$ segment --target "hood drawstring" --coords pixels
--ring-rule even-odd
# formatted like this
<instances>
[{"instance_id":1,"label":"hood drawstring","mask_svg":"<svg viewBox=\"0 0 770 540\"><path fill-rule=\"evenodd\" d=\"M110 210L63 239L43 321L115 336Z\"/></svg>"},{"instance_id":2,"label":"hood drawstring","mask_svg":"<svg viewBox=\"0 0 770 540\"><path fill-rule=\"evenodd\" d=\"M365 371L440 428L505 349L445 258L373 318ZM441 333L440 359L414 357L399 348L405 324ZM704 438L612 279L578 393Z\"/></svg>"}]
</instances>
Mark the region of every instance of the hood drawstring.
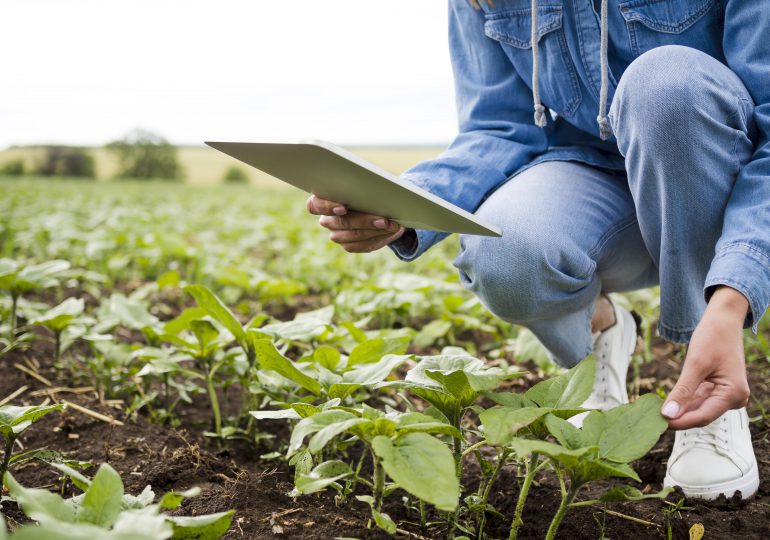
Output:
<instances>
[{"instance_id":1,"label":"hood drawstring","mask_svg":"<svg viewBox=\"0 0 770 540\"><path fill-rule=\"evenodd\" d=\"M532 89L533 93L534 109L534 122L537 126L542 128L547 125L547 120L545 114L545 109L541 102L539 87L539 45L537 0L532 0L531 11L531 43L533 59Z\"/></svg>"},{"instance_id":2,"label":"hood drawstring","mask_svg":"<svg viewBox=\"0 0 770 540\"><path fill-rule=\"evenodd\" d=\"M606 140L610 138L612 131L607 116L607 109L609 78L608 55L608 5L607 0L601 0L600 29L600 60L601 80L599 102L599 112L597 118L601 139ZM531 32L531 43L533 59L532 90L533 90L534 120L535 124L540 127L545 127L547 123L545 108L541 102L539 84L539 64L538 21L537 0L532 0L531 9L531 19L532 23Z\"/></svg>"}]
</instances>

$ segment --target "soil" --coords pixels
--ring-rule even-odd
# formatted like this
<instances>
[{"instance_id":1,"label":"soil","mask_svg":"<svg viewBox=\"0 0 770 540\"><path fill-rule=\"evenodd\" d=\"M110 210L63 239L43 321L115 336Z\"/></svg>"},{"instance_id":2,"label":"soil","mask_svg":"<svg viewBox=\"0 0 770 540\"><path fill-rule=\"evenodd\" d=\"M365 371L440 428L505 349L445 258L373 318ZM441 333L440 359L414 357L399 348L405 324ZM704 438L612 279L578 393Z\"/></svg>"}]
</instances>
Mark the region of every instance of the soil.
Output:
<instances>
[{"instance_id":1,"label":"soil","mask_svg":"<svg viewBox=\"0 0 770 540\"><path fill-rule=\"evenodd\" d=\"M0 399L25 386L29 388L12 402L16 405L39 404L45 399L66 400L124 422L119 426L97 420L71 407L59 414L49 414L20 438L26 449L44 447L66 453L73 459L110 463L122 476L128 493L138 493L149 483L157 494L199 486L202 494L185 502L179 511L187 516L236 509L234 522L224 539L274 539L391 538L382 531L367 528L368 506L352 498L339 505L332 492L291 498L293 472L283 459L261 459L264 454L281 449L289 433L282 424L275 424L278 437L264 441L258 449L239 441L223 444L202 435L208 415L205 399L179 405L180 427L173 428L156 425L140 414L124 419L125 404L101 402L93 391L78 394L50 389L83 385L83 381L62 380L52 365L50 343L37 339L27 351L13 351L1 359L5 367L0 384ZM683 497L676 492L668 497L669 504L656 501L589 506L571 510L560 527L558 537L568 539L633 538L688 538L691 525L703 523L707 538L737 538L764 539L770 537L770 418L761 415L770 404L767 358L749 363L748 370L753 396L749 409L754 447L759 464L761 481L758 494L747 502L738 497L708 502L687 499L677 508ZM519 538L543 539L559 500L558 482L551 472L542 472L531 489L524 513L524 525ZM670 388L679 372L680 350L657 343L654 361L642 364L632 385L641 393ZM489 501L505 518L489 516L487 530L491 538L507 538L518 489L517 472L513 466L503 469ZM417 511L403 504L399 492L388 498L384 509L399 525L398 538L444 538L447 531L439 525L420 529ZM638 489L659 491L674 437L668 431L647 456L634 465L644 483ZM30 462L12 470L23 486L61 489L59 474L43 462ZM479 467L473 460L467 466L463 483L468 494L479 482ZM27 520L13 503L3 503L3 512L11 528ZM579 500L589 500L617 481L593 483L578 495ZM33 370L52 382L50 387L15 366L20 365ZM538 381L537 375L515 380L515 386L528 386ZM429 511L428 522L439 517ZM536 374L535 365L523 365ZM71 486L65 486L65 493L72 494Z\"/></svg>"}]
</instances>

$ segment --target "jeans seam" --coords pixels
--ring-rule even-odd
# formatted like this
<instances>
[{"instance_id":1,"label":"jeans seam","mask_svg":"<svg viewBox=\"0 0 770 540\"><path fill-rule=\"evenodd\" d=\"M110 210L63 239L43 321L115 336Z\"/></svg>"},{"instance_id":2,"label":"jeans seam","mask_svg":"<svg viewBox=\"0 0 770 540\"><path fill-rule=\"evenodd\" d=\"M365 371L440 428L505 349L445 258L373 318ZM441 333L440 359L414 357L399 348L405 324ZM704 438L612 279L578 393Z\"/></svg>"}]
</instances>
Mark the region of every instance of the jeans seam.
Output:
<instances>
[{"instance_id":1,"label":"jeans seam","mask_svg":"<svg viewBox=\"0 0 770 540\"><path fill-rule=\"evenodd\" d=\"M719 251L712 261L715 261L728 255L732 252L743 253L751 256L755 256L762 260L758 261L770 266L770 256L763 251L757 248L751 244L746 242L732 242L721 247L720 247Z\"/></svg>"},{"instance_id":2,"label":"jeans seam","mask_svg":"<svg viewBox=\"0 0 770 540\"><path fill-rule=\"evenodd\" d=\"M624 230L638 222L636 215L632 214L612 227L603 235L592 249L587 252L589 258L594 259L600 251L607 243Z\"/></svg>"}]
</instances>

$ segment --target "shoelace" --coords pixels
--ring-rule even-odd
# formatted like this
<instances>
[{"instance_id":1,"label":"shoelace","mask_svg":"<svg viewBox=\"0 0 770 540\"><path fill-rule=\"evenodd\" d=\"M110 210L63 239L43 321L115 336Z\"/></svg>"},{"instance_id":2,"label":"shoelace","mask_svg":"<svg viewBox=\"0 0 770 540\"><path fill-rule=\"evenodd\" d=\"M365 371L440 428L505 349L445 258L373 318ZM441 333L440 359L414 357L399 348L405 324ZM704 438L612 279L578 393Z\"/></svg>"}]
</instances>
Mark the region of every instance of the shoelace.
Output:
<instances>
[{"instance_id":1,"label":"shoelace","mask_svg":"<svg viewBox=\"0 0 770 540\"><path fill-rule=\"evenodd\" d=\"M693 428L682 432L681 444L685 448L700 447L710 450L715 447L725 452L730 452L729 445L727 425L727 418L724 416L719 419L706 426L699 428Z\"/></svg>"}]
</instances>

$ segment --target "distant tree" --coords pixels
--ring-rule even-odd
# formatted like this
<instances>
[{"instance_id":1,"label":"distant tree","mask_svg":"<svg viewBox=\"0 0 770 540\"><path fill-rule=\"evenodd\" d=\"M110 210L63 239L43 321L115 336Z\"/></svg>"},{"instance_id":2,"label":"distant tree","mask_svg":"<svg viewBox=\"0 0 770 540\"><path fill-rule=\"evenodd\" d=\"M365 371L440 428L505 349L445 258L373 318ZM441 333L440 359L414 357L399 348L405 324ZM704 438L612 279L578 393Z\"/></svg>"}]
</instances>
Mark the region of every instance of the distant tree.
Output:
<instances>
[{"instance_id":1,"label":"distant tree","mask_svg":"<svg viewBox=\"0 0 770 540\"><path fill-rule=\"evenodd\" d=\"M249 177L247 173L240 167L236 166L232 166L227 169L224 175L223 179L225 183L229 183L238 184L248 183Z\"/></svg>"},{"instance_id":2,"label":"distant tree","mask_svg":"<svg viewBox=\"0 0 770 540\"><path fill-rule=\"evenodd\" d=\"M110 143L105 147L116 155L119 161L118 178L156 179L182 179L182 170L177 159L177 148L160 135L142 130L135 130L122 139Z\"/></svg>"},{"instance_id":3,"label":"distant tree","mask_svg":"<svg viewBox=\"0 0 770 540\"><path fill-rule=\"evenodd\" d=\"M4 163L0 168L0 175L9 176L21 176L25 174L25 167L24 160L20 158L11 160Z\"/></svg>"},{"instance_id":4,"label":"distant tree","mask_svg":"<svg viewBox=\"0 0 770 540\"><path fill-rule=\"evenodd\" d=\"M84 148L56 145L44 147L44 154L35 171L38 175L49 176L77 177L88 178L95 178L95 173L94 160L90 153Z\"/></svg>"}]
</instances>

